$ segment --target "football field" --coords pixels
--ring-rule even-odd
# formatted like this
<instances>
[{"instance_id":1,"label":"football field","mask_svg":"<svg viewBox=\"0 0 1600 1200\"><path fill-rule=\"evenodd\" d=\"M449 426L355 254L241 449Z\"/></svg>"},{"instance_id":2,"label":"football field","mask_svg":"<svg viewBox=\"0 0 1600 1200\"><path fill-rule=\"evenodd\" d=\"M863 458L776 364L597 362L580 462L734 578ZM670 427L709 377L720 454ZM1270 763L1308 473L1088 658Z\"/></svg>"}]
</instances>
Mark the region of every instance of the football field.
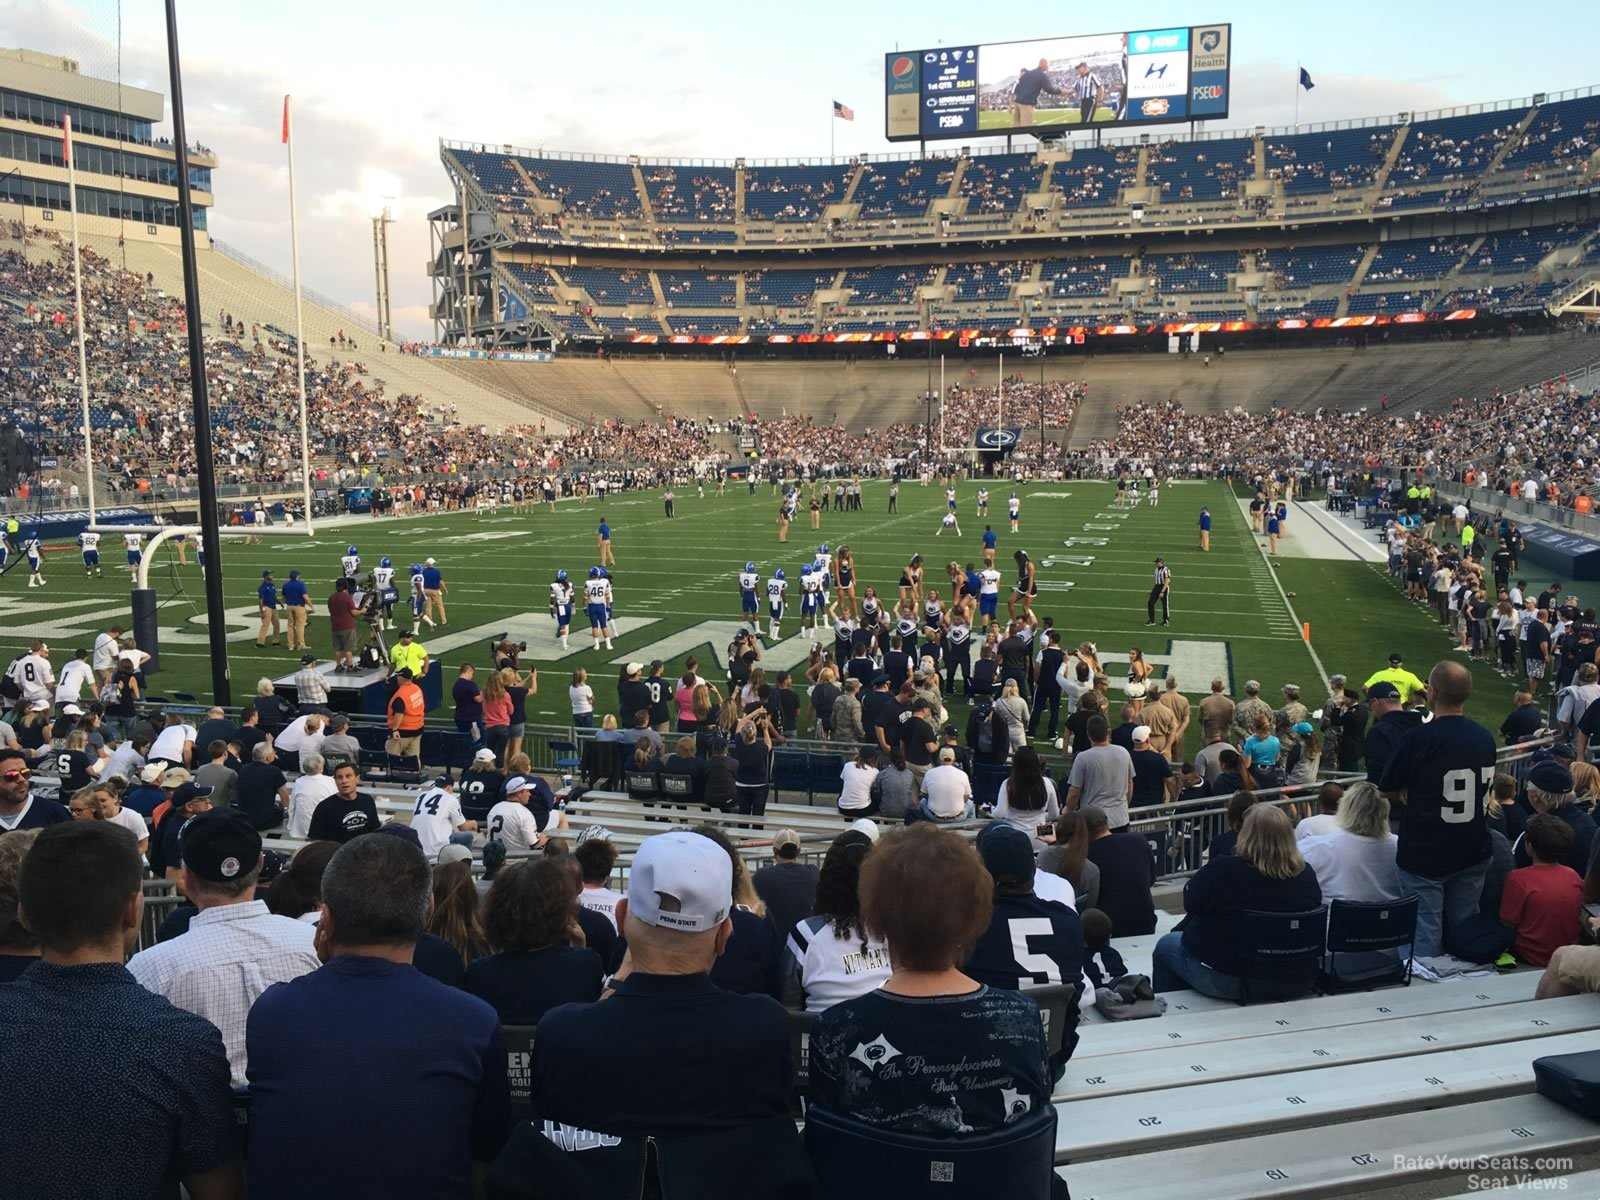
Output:
<instances>
[{"instance_id":1,"label":"football field","mask_svg":"<svg viewBox=\"0 0 1600 1200\"><path fill-rule=\"evenodd\" d=\"M366 570L388 555L404 581L408 564L435 557L447 584L448 625L421 633L448 690L460 662L487 663L489 639L503 632L530 645L523 664L540 668L540 692L528 702L529 720L567 722L569 672L586 667L600 713L613 710L619 664L661 658L674 678L689 655L697 655L702 675L721 681L724 649L741 620L736 574L751 559L765 578L783 566L791 602L780 643L766 645L766 671L804 665L812 637L799 631L799 577L820 543L849 544L856 560L858 597L869 584L892 603L901 569L914 552L925 558L925 587L950 595L943 564L980 562L984 520L976 515L975 481L958 488L960 536L937 535L945 505L942 487L901 486L898 513L887 513L887 484L867 483L862 513L822 513L820 530L811 530L804 504L786 545L778 545L770 486L729 485L726 496L682 494L669 521L658 493L636 493L517 515L460 513L382 520L350 518L317 529L315 537L274 537L249 545L226 538L223 551L234 702L249 698L259 676L279 677L298 669L298 653L254 646L257 586L266 567L281 585L295 567L308 582L317 611L309 624L312 650L326 658L332 647L323 609L347 544L357 544ZM1220 676L1236 698L1253 677L1275 705L1281 683L1296 682L1313 709L1324 699L1325 670L1362 680L1398 649L1420 675L1448 648L1434 619L1399 595L1378 567L1291 557L1270 569L1229 489L1221 483L1175 483L1163 490L1159 507L1117 508L1112 484L1078 481L1024 487L1019 534L1007 533L1007 483L992 484L989 521L999 537L996 565L1003 575L1001 612L1015 572L1012 553L1024 548L1039 565L1036 613L1052 618L1066 645L1094 641L1114 685L1122 680L1130 647L1140 647L1159 676L1176 671L1182 691L1196 699ZM57 547L46 556L46 589L28 589L24 565L0 579L0 610L14 654L36 636L49 641L57 667L113 620L128 626L128 576L114 537L106 537L104 578L86 580L75 548ZM169 544L150 573L160 607L161 672L151 676L148 692L210 694L200 569L179 566ZM564 567L578 587L597 558L596 528L603 516L613 529L615 612L620 632L611 651L595 651L579 607L567 651L559 645L548 610L549 582ZM1163 555L1173 575L1171 626L1147 627L1145 605L1156 555ZM1499 723L1510 689L1490 672L1480 672L1477 716ZM1214 514L1211 551L1198 549L1197 516L1203 504Z\"/></svg>"}]
</instances>

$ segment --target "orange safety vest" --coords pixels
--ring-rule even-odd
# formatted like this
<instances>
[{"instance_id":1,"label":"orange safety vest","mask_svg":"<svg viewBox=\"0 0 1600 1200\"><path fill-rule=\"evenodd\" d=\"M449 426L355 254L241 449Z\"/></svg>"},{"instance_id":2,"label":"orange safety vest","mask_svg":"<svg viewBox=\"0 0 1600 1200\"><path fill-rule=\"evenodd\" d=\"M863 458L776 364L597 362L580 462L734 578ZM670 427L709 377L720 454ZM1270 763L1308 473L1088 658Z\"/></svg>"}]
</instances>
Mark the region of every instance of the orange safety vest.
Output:
<instances>
[{"instance_id":1,"label":"orange safety vest","mask_svg":"<svg viewBox=\"0 0 1600 1200\"><path fill-rule=\"evenodd\" d=\"M1591 498L1585 494L1578 496L1574 502L1574 507L1577 512L1587 514L1592 510L1593 503Z\"/></svg>"},{"instance_id":2,"label":"orange safety vest","mask_svg":"<svg viewBox=\"0 0 1600 1200\"><path fill-rule=\"evenodd\" d=\"M425 722L425 702L422 690L413 682L402 682L395 694L395 698L401 700L404 706L404 715L398 718L392 710L389 714L389 728L400 731L419 731Z\"/></svg>"}]
</instances>

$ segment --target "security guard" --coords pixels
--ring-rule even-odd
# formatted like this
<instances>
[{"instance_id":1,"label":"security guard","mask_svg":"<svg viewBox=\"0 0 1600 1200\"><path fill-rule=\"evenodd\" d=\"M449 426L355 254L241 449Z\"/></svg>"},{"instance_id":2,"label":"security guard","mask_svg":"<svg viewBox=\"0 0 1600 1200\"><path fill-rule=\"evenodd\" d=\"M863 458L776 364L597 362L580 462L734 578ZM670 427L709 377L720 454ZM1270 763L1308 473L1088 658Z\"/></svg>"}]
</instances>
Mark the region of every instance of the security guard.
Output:
<instances>
[{"instance_id":1,"label":"security guard","mask_svg":"<svg viewBox=\"0 0 1600 1200\"><path fill-rule=\"evenodd\" d=\"M412 667L404 666L397 669L398 686L388 703L387 724L390 732L385 751L394 758L414 758L419 773L421 769L420 743L426 714L426 704L422 691L414 681ZM409 635L402 632L402 639L408 639Z\"/></svg>"},{"instance_id":2,"label":"security guard","mask_svg":"<svg viewBox=\"0 0 1600 1200\"><path fill-rule=\"evenodd\" d=\"M414 633L410 630L402 630L396 643L392 648L390 654L390 675L394 676L405 670L409 670L412 678L420 679L426 674L430 661L427 651L420 643L414 640Z\"/></svg>"},{"instance_id":3,"label":"security guard","mask_svg":"<svg viewBox=\"0 0 1600 1200\"><path fill-rule=\"evenodd\" d=\"M1369 690L1377 683L1386 682L1395 686L1400 693L1401 703L1408 707L1422 697L1426 686L1423 680L1402 666L1403 659L1399 653L1394 653L1389 656L1389 667L1375 673L1366 680L1363 686L1365 690Z\"/></svg>"}]
</instances>

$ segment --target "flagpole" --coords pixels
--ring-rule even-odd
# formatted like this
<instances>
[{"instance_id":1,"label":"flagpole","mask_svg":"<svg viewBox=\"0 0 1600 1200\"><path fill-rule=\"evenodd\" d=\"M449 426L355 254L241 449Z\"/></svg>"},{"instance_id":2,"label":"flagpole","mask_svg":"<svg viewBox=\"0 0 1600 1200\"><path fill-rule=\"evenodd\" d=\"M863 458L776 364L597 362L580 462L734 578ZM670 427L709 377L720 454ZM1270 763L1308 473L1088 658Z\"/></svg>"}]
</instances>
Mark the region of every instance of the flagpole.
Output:
<instances>
[{"instance_id":1,"label":"flagpole","mask_svg":"<svg viewBox=\"0 0 1600 1200\"><path fill-rule=\"evenodd\" d=\"M290 216L292 269L295 304L299 420L302 457L304 518L308 535L314 532L313 523L305 374L305 342L303 324L303 306L298 241L297 198L295 184L294 157L291 123L290 96L284 95L283 138L287 153Z\"/></svg>"},{"instance_id":2,"label":"flagpole","mask_svg":"<svg viewBox=\"0 0 1600 1200\"><path fill-rule=\"evenodd\" d=\"M1293 87L1294 91L1294 128L1298 133L1298 109L1300 94L1302 89L1300 80L1302 68L1301 63L1297 60Z\"/></svg>"},{"instance_id":3,"label":"flagpole","mask_svg":"<svg viewBox=\"0 0 1600 1200\"><path fill-rule=\"evenodd\" d=\"M82 423L83 427L86 491L90 526L96 524L96 497L92 453L90 404L87 373L85 324L81 274L81 255L75 197L75 168L71 145L71 115L63 115L63 146L68 174L69 202L73 256L77 342Z\"/></svg>"},{"instance_id":4,"label":"flagpole","mask_svg":"<svg viewBox=\"0 0 1600 1200\"><path fill-rule=\"evenodd\" d=\"M837 110L830 108L830 163L835 156L835 135L837 120Z\"/></svg>"},{"instance_id":5,"label":"flagpole","mask_svg":"<svg viewBox=\"0 0 1600 1200\"><path fill-rule=\"evenodd\" d=\"M945 399L945 356L942 352L940 356L939 387L940 406L939 425L939 450L942 458L945 447L944 409Z\"/></svg>"}]
</instances>

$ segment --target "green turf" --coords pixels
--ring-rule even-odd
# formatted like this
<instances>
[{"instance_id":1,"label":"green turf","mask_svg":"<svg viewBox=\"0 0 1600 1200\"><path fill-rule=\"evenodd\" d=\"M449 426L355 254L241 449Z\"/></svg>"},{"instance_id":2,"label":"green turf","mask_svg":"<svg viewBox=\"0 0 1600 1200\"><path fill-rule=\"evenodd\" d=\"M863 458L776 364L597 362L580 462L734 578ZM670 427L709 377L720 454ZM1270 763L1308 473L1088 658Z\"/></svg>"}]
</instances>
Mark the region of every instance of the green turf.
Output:
<instances>
[{"instance_id":1,"label":"green turf","mask_svg":"<svg viewBox=\"0 0 1600 1200\"><path fill-rule=\"evenodd\" d=\"M902 486L898 515L888 515L886 485L867 484L864 513L823 513L820 531L811 531L803 511L786 547L778 547L769 487L750 497L742 485L701 501L687 488L669 522L655 493L490 518L467 513L332 526L310 540L277 538L250 545L229 540L223 550L235 701L251 694L255 678L293 672L298 655L253 647L255 590L265 566L282 582L296 566L306 575L319 610L311 625L312 648L325 654L332 647L322 609L346 543L356 542L368 567L387 553L398 568L433 555L446 576L450 625L421 638L431 648L471 630L521 629L530 642L529 665L541 665L541 692L529 701L529 719L566 721L568 673L584 665L602 712L614 707L617 660L651 657L653 645L702 621L738 621L737 572L749 558L764 572L786 567L793 601L780 657L805 657L798 619L799 568L822 541L852 545L861 594L868 583L892 599L901 567L914 551L925 555L928 584L948 595L943 562L979 560L983 522L975 516L975 482L959 486L961 537L936 536L944 506L943 489ZM1322 679L1295 619L1312 622L1313 646L1328 669L1362 679L1398 647L1422 675L1447 646L1426 614L1399 596L1378 568L1283 558L1280 579L1297 596L1286 604L1224 484L1172 484L1159 505L1117 513L1109 484L1075 481L1025 487L1020 534L1006 533L1005 483L991 485L990 522L999 534L998 564L1010 584L1012 551L1025 548L1041 566L1037 612L1052 617L1071 643L1090 639L1110 659L1137 645L1161 667L1170 649L1186 664L1181 688L1196 697L1208 687L1213 663L1225 671L1236 695L1247 678L1260 679L1270 700L1285 680L1301 684L1311 705L1323 697ZM22 570L6 576L3 609L13 644L41 635L52 642L57 660L127 611L128 584L116 539L106 538L104 579L85 580L75 553L63 548L47 558L47 590L28 590ZM570 643L582 650L562 659L546 609L549 580L563 566L579 582L595 559L595 528L603 513L614 529L616 611L623 632L611 653L590 650L588 629L574 628ZM151 691L209 693L210 669L203 628L192 619L205 602L199 570L177 567L168 550L150 577L161 604L162 672L151 679ZM1173 625L1167 629L1145 627L1145 601L1155 554L1164 555L1173 572ZM1490 672L1480 676L1479 716L1499 720L1509 688ZM488 659L483 640L437 652L450 681L460 661ZM719 679L724 636L697 648L702 674ZM1199 552L1195 522L1202 503L1217 514L1211 552ZM688 647L663 656L671 674L681 669Z\"/></svg>"},{"instance_id":2,"label":"green turf","mask_svg":"<svg viewBox=\"0 0 1600 1200\"><path fill-rule=\"evenodd\" d=\"M1070 108L1054 109L1038 108L1035 112L1033 124L1037 126L1050 125L1082 125L1079 109L1075 106ZM1001 109L979 111L979 128L987 130L1003 130L1013 128L1009 111ZM1095 110L1093 123L1113 122L1116 115L1110 108L1100 107Z\"/></svg>"}]
</instances>

